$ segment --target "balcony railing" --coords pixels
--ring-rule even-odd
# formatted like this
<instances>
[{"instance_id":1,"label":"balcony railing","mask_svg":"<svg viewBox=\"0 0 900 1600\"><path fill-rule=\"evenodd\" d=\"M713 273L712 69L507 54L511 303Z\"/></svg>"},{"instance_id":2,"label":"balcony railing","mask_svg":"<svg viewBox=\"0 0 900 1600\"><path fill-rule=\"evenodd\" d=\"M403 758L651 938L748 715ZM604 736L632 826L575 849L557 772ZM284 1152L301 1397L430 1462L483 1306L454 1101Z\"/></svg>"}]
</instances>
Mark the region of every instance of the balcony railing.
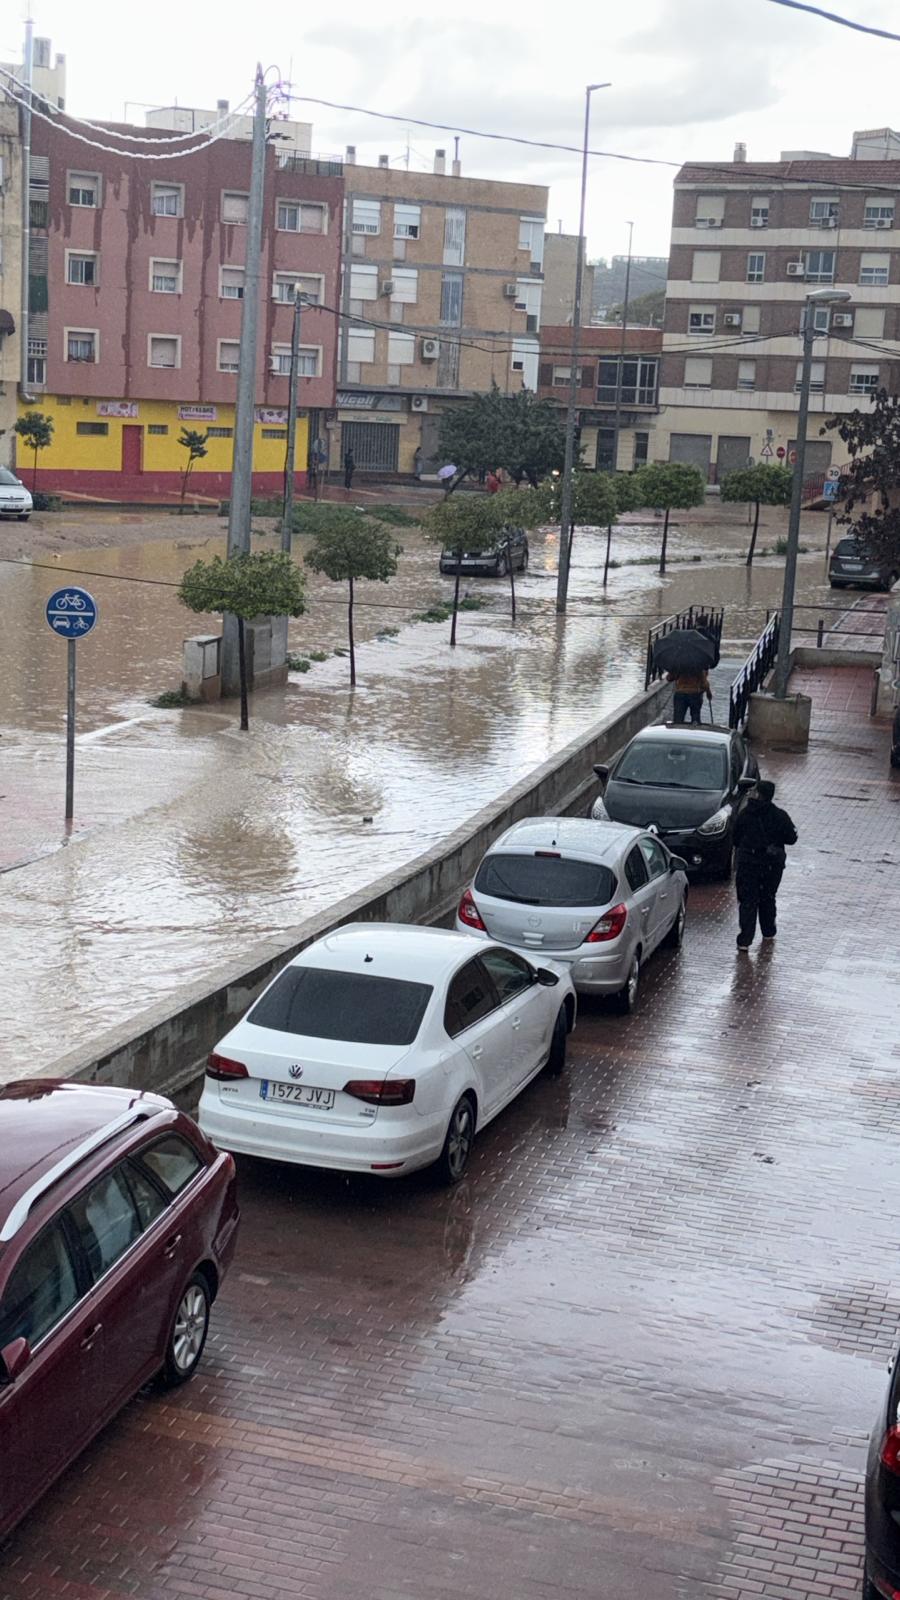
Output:
<instances>
[{"instance_id":1,"label":"balcony railing","mask_svg":"<svg viewBox=\"0 0 900 1600\"><path fill-rule=\"evenodd\" d=\"M285 151L278 151L276 158L276 166L279 171L302 175L326 177L342 177L344 169L344 161L336 157L316 157Z\"/></svg>"},{"instance_id":2,"label":"balcony railing","mask_svg":"<svg viewBox=\"0 0 900 1600\"><path fill-rule=\"evenodd\" d=\"M658 392L656 385L630 385L624 384L618 397L622 406L642 406L653 407L657 405ZM600 385L597 390L598 404L615 406L617 399L617 385Z\"/></svg>"}]
</instances>

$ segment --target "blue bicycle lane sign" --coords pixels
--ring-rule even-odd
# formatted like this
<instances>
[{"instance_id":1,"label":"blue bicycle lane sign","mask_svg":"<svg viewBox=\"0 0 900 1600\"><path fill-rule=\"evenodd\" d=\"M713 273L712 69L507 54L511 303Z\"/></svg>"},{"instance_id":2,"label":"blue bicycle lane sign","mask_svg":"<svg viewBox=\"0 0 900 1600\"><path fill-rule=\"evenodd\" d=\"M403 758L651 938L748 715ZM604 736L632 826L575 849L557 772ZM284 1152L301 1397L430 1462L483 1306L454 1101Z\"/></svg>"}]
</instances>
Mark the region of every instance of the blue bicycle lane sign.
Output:
<instances>
[{"instance_id":1,"label":"blue bicycle lane sign","mask_svg":"<svg viewBox=\"0 0 900 1600\"><path fill-rule=\"evenodd\" d=\"M45 612L48 625L58 637L74 640L81 639L91 632L98 620L98 606L92 595L84 589L73 586L57 590L48 599Z\"/></svg>"}]
</instances>

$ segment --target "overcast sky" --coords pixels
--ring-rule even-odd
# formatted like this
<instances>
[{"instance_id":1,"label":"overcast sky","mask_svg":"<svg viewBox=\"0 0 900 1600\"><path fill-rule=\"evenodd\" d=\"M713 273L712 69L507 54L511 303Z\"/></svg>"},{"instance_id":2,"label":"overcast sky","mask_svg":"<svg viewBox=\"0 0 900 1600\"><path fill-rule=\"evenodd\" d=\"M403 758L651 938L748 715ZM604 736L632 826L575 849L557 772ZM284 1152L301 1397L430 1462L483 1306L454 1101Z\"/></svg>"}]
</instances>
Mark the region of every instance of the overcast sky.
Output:
<instances>
[{"instance_id":1,"label":"overcast sky","mask_svg":"<svg viewBox=\"0 0 900 1600\"><path fill-rule=\"evenodd\" d=\"M390 7L352 0L333 7L251 6L240 0L155 0L151 10L126 9L120 0L99 0L75 9L71 0L33 0L35 29L68 57L68 108L77 115L121 120L127 99L130 120L144 120L140 103L212 106L219 97L238 102L251 86L255 60L274 66L301 93L493 132L581 144L584 79L613 84L594 96L593 147L678 162L687 159L730 160L736 140L747 143L749 160L776 159L783 148L848 153L852 130L899 123L900 45L865 37L762 0L643 0L633 8L613 0L576 0L533 9L505 0L489 9L483 0L456 0L452 20L443 20L432 0L394 0ZM587 231L590 256L625 252L628 218L635 221L635 254L667 255L673 169L597 158L591 161ZM577 230L580 157L464 136L460 144L464 172L549 185L548 227ZM405 127L296 102L292 114L313 123L313 151L334 154L355 142L360 160L374 162L381 151L402 163L407 142ZM857 20L900 30L899 0L836 0L829 7ZM2 59L16 58L24 0L7 0L0 32ZM436 145L452 145L452 135L411 128L411 164L429 165Z\"/></svg>"}]
</instances>

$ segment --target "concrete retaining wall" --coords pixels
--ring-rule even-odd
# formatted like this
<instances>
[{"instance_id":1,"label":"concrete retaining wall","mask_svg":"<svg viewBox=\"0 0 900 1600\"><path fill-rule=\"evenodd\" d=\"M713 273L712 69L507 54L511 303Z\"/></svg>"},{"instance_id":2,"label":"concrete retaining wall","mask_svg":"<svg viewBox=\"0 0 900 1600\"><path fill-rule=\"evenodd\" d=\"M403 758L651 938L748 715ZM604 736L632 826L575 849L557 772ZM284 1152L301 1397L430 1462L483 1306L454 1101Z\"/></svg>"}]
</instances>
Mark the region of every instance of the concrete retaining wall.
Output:
<instances>
[{"instance_id":1,"label":"concrete retaining wall","mask_svg":"<svg viewBox=\"0 0 900 1600\"><path fill-rule=\"evenodd\" d=\"M171 1001L142 1015L138 1032L135 1020L99 1039L90 1056L75 1052L55 1063L54 1076L132 1086L176 1095L183 1102L189 1101L215 1041L233 1025L280 967L306 945L344 922L359 920L432 923L446 915L476 868L486 848L504 829L525 816L566 812L581 807L596 784L591 763L607 759L640 728L661 718L669 701L670 688L657 684L617 709L466 822L439 845L401 869L297 925L287 941L261 943L247 950L241 962L180 991Z\"/></svg>"}]
</instances>

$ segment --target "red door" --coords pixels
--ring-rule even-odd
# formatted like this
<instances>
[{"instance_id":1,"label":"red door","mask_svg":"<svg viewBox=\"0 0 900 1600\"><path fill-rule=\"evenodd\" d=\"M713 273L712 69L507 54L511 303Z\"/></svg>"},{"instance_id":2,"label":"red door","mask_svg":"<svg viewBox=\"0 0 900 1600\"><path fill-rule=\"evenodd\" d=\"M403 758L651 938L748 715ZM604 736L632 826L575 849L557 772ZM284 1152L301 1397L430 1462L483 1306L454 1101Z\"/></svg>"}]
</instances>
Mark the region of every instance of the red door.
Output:
<instances>
[{"instance_id":1,"label":"red door","mask_svg":"<svg viewBox=\"0 0 900 1600\"><path fill-rule=\"evenodd\" d=\"M122 460L121 469L123 474L139 475L142 471L142 456L143 430L142 426L123 425L122 432Z\"/></svg>"}]
</instances>

